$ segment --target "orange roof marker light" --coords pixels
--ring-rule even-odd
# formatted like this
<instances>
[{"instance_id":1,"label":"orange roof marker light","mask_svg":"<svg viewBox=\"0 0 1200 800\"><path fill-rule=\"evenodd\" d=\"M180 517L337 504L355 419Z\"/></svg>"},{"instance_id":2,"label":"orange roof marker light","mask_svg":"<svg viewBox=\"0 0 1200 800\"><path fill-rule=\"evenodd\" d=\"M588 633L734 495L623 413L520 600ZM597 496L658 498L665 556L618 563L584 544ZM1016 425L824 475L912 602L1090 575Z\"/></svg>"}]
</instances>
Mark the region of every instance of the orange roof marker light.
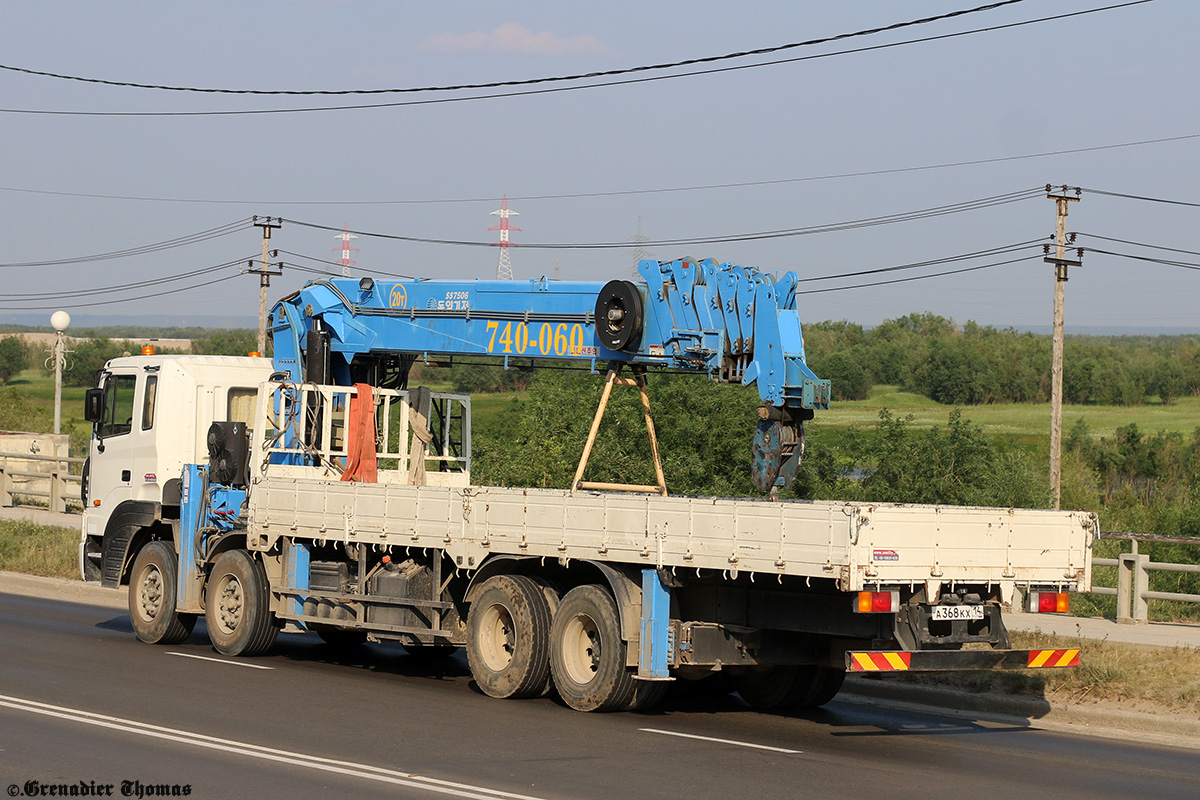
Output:
<instances>
[{"instance_id":1,"label":"orange roof marker light","mask_svg":"<svg viewBox=\"0 0 1200 800\"><path fill-rule=\"evenodd\" d=\"M253 358L261 357L261 353L257 351L252 351L248 353L249 358L250 357L255 357Z\"/></svg>"},{"instance_id":2,"label":"orange roof marker light","mask_svg":"<svg viewBox=\"0 0 1200 800\"><path fill-rule=\"evenodd\" d=\"M147 344L142 347L141 352L142 356L150 356L155 355L155 349L154 345Z\"/></svg>"}]
</instances>

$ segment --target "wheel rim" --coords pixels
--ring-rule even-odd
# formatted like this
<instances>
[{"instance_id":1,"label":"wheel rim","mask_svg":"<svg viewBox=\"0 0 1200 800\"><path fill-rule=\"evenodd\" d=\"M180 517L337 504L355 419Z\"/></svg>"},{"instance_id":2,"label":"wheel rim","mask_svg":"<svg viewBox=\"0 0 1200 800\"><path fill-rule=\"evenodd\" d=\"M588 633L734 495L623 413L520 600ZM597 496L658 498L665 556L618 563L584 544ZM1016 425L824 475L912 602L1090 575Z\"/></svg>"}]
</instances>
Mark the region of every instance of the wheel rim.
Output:
<instances>
[{"instance_id":1,"label":"wheel rim","mask_svg":"<svg viewBox=\"0 0 1200 800\"><path fill-rule=\"evenodd\" d=\"M479 649L480 655L487 668L493 671L501 671L511 664L515 650L514 622L510 610L502 605L496 604L487 608L483 614L480 622Z\"/></svg>"},{"instance_id":2,"label":"wheel rim","mask_svg":"<svg viewBox=\"0 0 1200 800\"><path fill-rule=\"evenodd\" d=\"M141 573L138 589L138 603L141 616L147 620L154 620L161 611L164 591L162 575L156 565L149 565Z\"/></svg>"},{"instance_id":3,"label":"wheel rim","mask_svg":"<svg viewBox=\"0 0 1200 800\"><path fill-rule=\"evenodd\" d=\"M244 607L242 586L236 577L227 574L220 581L218 585L218 607L219 625L227 633L233 633L239 627Z\"/></svg>"},{"instance_id":4,"label":"wheel rim","mask_svg":"<svg viewBox=\"0 0 1200 800\"><path fill-rule=\"evenodd\" d=\"M602 655L602 643L598 627L592 618L582 613L570 619L563 628L561 652L563 666L568 678L579 685L585 685L591 682L596 676Z\"/></svg>"}]
</instances>

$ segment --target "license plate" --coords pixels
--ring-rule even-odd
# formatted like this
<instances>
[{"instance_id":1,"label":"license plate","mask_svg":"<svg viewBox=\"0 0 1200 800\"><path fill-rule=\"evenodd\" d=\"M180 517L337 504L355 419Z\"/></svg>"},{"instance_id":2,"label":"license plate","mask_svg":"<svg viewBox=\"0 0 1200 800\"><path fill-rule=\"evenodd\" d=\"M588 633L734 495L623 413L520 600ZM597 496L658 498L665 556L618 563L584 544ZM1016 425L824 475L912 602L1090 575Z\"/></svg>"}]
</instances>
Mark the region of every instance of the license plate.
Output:
<instances>
[{"instance_id":1,"label":"license plate","mask_svg":"<svg viewBox=\"0 0 1200 800\"><path fill-rule=\"evenodd\" d=\"M931 619L937 621L974 620L984 620L984 608L980 605L938 605L931 608Z\"/></svg>"}]
</instances>

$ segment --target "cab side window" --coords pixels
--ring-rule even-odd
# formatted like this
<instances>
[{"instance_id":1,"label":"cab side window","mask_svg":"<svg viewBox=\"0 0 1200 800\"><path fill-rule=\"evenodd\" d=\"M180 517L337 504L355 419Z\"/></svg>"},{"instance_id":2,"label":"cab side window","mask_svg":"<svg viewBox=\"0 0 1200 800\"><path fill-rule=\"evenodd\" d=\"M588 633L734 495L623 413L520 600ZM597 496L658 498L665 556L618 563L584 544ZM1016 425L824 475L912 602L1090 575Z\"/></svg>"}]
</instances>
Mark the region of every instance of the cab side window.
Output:
<instances>
[{"instance_id":1,"label":"cab side window","mask_svg":"<svg viewBox=\"0 0 1200 800\"><path fill-rule=\"evenodd\" d=\"M110 375L105 382L105 401L104 416L100 423L97 433L102 438L125 434L131 431L135 402L136 375Z\"/></svg>"},{"instance_id":2,"label":"cab side window","mask_svg":"<svg viewBox=\"0 0 1200 800\"><path fill-rule=\"evenodd\" d=\"M142 409L141 424L141 430L149 430L153 428L157 383L158 375L149 375L146 380Z\"/></svg>"}]
</instances>

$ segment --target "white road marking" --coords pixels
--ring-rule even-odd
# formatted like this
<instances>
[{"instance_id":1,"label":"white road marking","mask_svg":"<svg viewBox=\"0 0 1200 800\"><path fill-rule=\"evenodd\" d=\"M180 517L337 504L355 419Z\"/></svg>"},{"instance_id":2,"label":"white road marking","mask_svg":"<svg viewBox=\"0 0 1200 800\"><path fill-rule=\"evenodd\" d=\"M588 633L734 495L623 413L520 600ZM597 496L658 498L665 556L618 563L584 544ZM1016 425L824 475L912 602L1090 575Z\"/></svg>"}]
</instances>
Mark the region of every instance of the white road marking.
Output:
<instances>
[{"instance_id":1,"label":"white road marking","mask_svg":"<svg viewBox=\"0 0 1200 800\"><path fill-rule=\"evenodd\" d=\"M230 665L263 670L274 670L274 667L236 661L227 660L204 656L172 651L168 651L167 655L183 657L213 662Z\"/></svg>"},{"instance_id":2,"label":"white road marking","mask_svg":"<svg viewBox=\"0 0 1200 800\"><path fill-rule=\"evenodd\" d=\"M696 735L679 732L648 728L641 728L640 731L659 734L699 740L717 743L789 754L800 754L804 751L776 747L740 741Z\"/></svg>"},{"instance_id":3,"label":"white road marking","mask_svg":"<svg viewBox=\"0 0 1200 800\"><path fill-rule=\"evenodd\" d=\"M382 767L324 758L299 752L293 752L115 717L8 696L0 695L0 706L35 714L213 750L372 781L421 789L437 793L479 800L543 800L535 797L387 769Z\"/></svg>"}]
</instances>

